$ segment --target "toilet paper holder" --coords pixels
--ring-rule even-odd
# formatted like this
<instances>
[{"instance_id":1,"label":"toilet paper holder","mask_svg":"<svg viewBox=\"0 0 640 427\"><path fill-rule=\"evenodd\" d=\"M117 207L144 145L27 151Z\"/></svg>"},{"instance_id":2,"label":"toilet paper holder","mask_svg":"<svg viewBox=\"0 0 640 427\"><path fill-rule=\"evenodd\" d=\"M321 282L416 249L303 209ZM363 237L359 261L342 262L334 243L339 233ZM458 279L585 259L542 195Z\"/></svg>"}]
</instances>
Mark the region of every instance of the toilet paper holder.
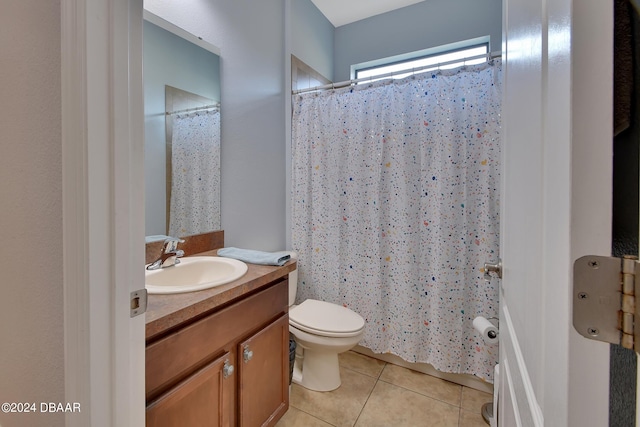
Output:
<instances>
[{"instance_id":1,"label":"toilet paper holder","mask_svg":"<svg viewBox=\"0 0 640 427\"><path fill-rule=\"evenodd\" d=\"M495 320L497 324L496 327L498 330L499 332L499 318L495 317L490 317L486 319L490 321L493 320ZM493 339L497 337L497 333L493 331L489 331L488 334L489 338Z\"/></svg>"},{"instance_id":2,"label":"toilet paper holder","mask_svg":"<svg viewBox=\"0 0 640 427\"><path fill-rule=\"evenodd\" d=\"M494 342L498 339L499 331L499 319L496 317L485 318L481 316L479 316L473 319L473 326L479 333L493 342ZM492 320L496 320L495 324Z\"/></svg>"}]
</instances>

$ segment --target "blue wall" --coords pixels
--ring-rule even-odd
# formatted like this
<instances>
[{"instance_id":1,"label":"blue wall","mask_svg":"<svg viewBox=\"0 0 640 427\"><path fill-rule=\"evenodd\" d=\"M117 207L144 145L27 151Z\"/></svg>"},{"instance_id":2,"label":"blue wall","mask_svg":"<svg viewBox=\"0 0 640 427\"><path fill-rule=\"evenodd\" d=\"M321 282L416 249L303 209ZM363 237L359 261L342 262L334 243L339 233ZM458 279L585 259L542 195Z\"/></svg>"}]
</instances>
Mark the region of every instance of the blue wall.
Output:
<instances>
[{"instance_id":1,"label":"blue wall","mask_svg":"<svg viewBox=\"0 0 640 427\"><path fill-rule=\"evenodd\" d=\"M350 65L425 49L483 36L489 35L491 43L490 47L491 51L501 51L502 21L502 0L428 0L420 3L336 28L335 33L334 58L334 81L342 81L350 79Z\"/></svg>"},{"instance_id":2,"label":"blue wall","mask_svg":"<svg viewBox=\"0 0 640 427\"><path fill-rule=\"evenodd\" d=\"M291 32L293 35L291 42L291 53L297 57L329 80L333 82L334 63L333 65L334 45L334 33L335 29L331 23L317 8L310 0L291 0Z\"/></svg>"},{"instance_id":3,"label":"blue wall","mask_svg":"<svg viewBox=\"0 0 640 427\"><path fill-rule=\"evenodd\" d=\"M501 51L502 35L502 0L430 0L349 24L335 28L320 12L310 0L291 0L291 26L290 47L291 53L332 81L341 81L350 79L350 69L351 65L449 44L480 37L490 36L490 51Z\"/></svg>"}]
</instances>

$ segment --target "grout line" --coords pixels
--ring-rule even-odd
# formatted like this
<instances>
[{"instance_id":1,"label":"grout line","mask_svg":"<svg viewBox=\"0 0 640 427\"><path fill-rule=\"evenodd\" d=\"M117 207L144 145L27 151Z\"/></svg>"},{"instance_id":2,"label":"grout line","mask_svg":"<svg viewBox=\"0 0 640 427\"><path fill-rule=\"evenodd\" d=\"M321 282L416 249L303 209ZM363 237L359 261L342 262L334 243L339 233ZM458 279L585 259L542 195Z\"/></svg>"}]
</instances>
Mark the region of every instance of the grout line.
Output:
<instances>
[{"instance_id":1,"label":"grout line","mask_svg":"<svg viewBox=\"0 0 640 427\"><path fill-rule=\"evenodd\" d=\"M343 370L347 370L355 373L359 375L362 375L368 378L374 379L376 381L380 380L380 377L382 373L382 370L381 373L379 375L375 376L370 375L354 369L341 366L340 369Z\"/></svg>"},{"instance_id":2,"label":"grout line","mask_svg":"<svg viewBox=\"0 0 640 427\"><path fill-rule=\"evenodd\" d=\"M358 415L355 420L354 424L352 425L354 426L356 425L365 408L368 401L371 396L377 385L380 380L378 379L377 378L374 384L374 385L368 395Z\"/></svg>"},{"instance_id":3,"label":"grout line","mask_svg":"<svg viewBox=\"0 0 640 427\"><path fill-rule=\"evenodd\" d=\"M386 381L381 379L380 381L385 383L402 389L419 395L441 403L443 403L456 408L461 408L461 403L462 396L460 396L460 403L459 405L453 404L451 403L436 397L425 394L419 391L414 390L392 382Z\"/></svg>"},{"instance_id":4,"label":"grout line","mask_svg":"<svg viewBox=\"0 0 640 427\"><path fill-rule=\"evenodd\" d=\"M383 373L389 364L390 363L386 362L385 363L382 369L381 369L379 374L378 375L377 380L381 380L380 379Z\"/></svg>"},{"instance_id":5,"label":"grout line","mask_svg":"<svg viewBox=\"0 0 640 427\"><path fill-rule=\"evenodd\" d=\"M338 427L334 424L332 424L332 423L320 418L316 415L299 408L294 406L290 404L289 406L294 408L299 411L308 415L317 420L321 422L329 425L333 427Z\"/></svg>"}]
</instances>

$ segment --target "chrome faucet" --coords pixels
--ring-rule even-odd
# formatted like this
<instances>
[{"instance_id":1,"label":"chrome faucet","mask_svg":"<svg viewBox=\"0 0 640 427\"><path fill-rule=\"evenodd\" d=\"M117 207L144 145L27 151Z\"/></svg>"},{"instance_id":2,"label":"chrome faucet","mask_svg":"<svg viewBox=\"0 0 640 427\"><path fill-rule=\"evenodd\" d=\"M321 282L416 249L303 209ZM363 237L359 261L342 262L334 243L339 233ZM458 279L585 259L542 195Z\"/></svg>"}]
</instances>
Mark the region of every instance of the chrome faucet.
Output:
<instances>
[{"instance_id":1,"label":"chrome faucet","mask_svg":"<svg viewBox=\"0 0 640 427\"><path fill-rule=\"evenodd\" d=\"M179 257L183 257L185 251L177 249L177 245L185 240L173 237L168 237L170 238L165 239L162 253L158 259L150 264L145 268L148 270L153 270L170 267L176 265L180 263Z\"/></svg>"}]
</instances>

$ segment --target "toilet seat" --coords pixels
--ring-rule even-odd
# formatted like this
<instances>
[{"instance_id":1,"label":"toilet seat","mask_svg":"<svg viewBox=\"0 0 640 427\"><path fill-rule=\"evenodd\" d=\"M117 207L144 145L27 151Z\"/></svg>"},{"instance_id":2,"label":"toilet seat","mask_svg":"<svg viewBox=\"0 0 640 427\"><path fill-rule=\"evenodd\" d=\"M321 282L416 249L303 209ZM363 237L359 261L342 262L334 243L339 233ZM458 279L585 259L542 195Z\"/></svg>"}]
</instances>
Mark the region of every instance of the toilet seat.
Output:
<instances>
[{"instance_id":1,"label":"toilet seat","mask_svg":"<svg viewBox=\"0 0 640 427\"><path fill-rule=\"evenodd\" d=\"M364 327L365 323L364 319L358 314L347 308L339 305L319 300L307 299L302 303L289 311L289 318L291 326L311 334L319 335L329 337L351 337L356 336L361 333Z\"/></svg>"}]
</instances>

